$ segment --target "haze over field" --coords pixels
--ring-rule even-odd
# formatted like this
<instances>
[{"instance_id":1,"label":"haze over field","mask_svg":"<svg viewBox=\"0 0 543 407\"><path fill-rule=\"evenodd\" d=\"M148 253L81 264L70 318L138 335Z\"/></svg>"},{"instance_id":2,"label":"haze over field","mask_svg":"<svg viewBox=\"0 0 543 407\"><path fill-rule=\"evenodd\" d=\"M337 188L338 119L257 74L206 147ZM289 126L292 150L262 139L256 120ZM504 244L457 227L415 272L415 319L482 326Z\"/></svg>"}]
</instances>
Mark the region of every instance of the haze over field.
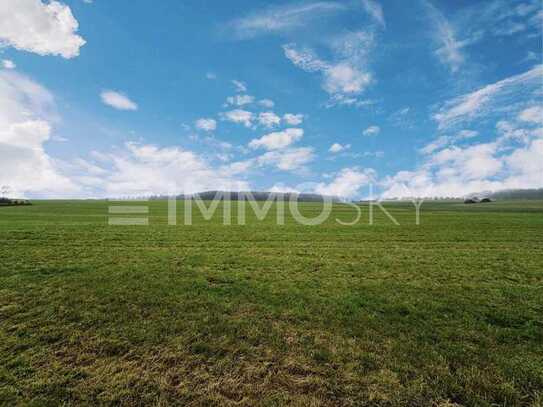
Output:
<instances>
[{"instance_id":1,"label":"haze over field","mask_svg":"<svg viewBox=\"0 0 543 407\"><path fill-rule=\"evenodd\" d=\"M210 190L300 191L354 199L368 197L370 183L383 197L414 196L462 196L470 192L543 187L542 26L543 13L540 0L443 1L423 0L408 2L366 0L340 1L313 1L155 2L3 0L0 4L0 186L8 186L13 197L98 197L196 192Z\"/></svg>"}]
</instances>

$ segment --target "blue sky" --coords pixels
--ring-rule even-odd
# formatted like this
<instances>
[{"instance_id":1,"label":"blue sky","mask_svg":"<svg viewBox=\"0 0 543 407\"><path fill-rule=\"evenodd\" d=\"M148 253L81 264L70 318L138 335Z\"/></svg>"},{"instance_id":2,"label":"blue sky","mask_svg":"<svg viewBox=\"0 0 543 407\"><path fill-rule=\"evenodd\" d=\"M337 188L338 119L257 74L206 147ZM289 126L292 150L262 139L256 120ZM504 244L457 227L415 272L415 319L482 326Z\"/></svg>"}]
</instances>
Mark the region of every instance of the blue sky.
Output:
<instances>
[{"instance_id":1,"label":"blue sky","mask_svg":"<svg viewBox=\"0 0 543 407\"><path fill-rule=\"evenodd\" d=\"M308 191L354 198L367 196L370 184L382 196L460 196L476 191L543 187L542 31L543 12L540 0L445 1L441 0L273 1L164 1L156 2L89 0L56 1L6 0L0 6L0 157L8 169L0 174L0 184L8 186L12 194L31 197L109 197L223 189L288 190Z\"/></svg>"}]
</instances>

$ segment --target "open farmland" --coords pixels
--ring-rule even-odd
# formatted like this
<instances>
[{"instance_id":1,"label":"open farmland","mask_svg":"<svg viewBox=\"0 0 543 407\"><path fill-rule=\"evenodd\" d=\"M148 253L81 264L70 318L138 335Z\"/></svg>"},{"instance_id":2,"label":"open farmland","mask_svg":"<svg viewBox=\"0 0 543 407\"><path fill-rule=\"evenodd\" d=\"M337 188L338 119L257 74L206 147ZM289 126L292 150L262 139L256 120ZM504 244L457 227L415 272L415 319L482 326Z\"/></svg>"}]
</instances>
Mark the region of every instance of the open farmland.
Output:
<instances>
[{"instance_id":1,"label":"open farmland","mask_svg":"<svg viewBox=\"0 0 543 407\"><path fill-rule=\"evenodd\" d=\"M368 206L362 206L362 217L355 226L341 226L334 219L352 220L354 212L350 206L336 205L329 220L318 226L302 226L287 216L286 225L276 225L273 211L261 222L247 207L248 224L223 226L220 209L209 222L195 211L193 226L182 225L182 204L178 205L178 226L167 226L167 204L163 201L149 201L149 226L108 226L108 201L36 201L32 206L0 208L0 404L74 404L287 405L541 405L543 398L543 201L525 201L467 205L456 202L429 202L422 204L420 225L415 225L415 210L411 203L384 204L401 225L395 225L376 208L374 225L368 225ZM300 204L304 214L318 214L321 204Z\"/></svg>"}]
</instances>

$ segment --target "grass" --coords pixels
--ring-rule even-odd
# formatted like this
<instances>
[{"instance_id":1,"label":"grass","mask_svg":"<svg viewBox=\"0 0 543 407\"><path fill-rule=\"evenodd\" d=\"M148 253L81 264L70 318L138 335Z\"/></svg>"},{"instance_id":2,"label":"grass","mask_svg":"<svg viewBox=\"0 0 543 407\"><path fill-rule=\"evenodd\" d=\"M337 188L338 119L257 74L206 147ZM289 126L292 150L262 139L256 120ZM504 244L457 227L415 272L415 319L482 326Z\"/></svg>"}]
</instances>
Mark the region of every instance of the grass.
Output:
<instances>
[{"instance_id":1,"label":"grass","mask_svg":"<svg viewBox=\"0 0 543 407\"><path fill-rule=\"evenodd\" d=\"M224 226L219 212L210 222L196 216L193 226L168 226L166 202L149 202L149 226L107 226L108 201L37 201L33 206L0 208L0 404L67 405L93 404L158 405L382 405L543 405L543 203L539 201L465 205L453 202L429 202L422 205L421 225L416 225L413 205L400 203L384 205L402 225L396 226L377 210L374 226L368 224L368 209L363 206L361 222L354 226L340 226L333 219L352 220L354 209L336 204L331 219L320 226L301 226L288 217L285 226L277 226L273 215L260 222L249 209L247 225ZM305 214L317 214L321 206L307 203L302 206Z\"/></svg>"}]
</instances>

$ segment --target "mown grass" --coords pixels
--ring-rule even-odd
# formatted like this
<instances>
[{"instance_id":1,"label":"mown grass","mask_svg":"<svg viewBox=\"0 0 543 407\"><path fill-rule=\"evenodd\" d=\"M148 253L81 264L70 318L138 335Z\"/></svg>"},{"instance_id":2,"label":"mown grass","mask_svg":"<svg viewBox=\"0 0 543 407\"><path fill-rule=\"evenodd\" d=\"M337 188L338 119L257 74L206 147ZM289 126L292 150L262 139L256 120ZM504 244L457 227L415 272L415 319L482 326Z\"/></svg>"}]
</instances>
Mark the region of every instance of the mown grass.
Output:
<instances>
[{"instance_id":1,"label":"mown grass","mask_svg":"<svg viewBox=\"0 0 543 407\"><path fill-rule=\"evenodd\" d=\"M210 222L197 215L192 226L168 226L166 202L149 202L149 226L107 226L108 201L40 201L29 207L0 207L0 403L44 405L72 404L247 405L542 405L543 394L543 202L503 202L475 205L427 202L422 205L421 225L415 225L415 211L411 203L384 204L400 223L399 227L377 210L374 225L368 225L368 207L356 226L340 226L333 219L352 220L353 208L336 204L332 217L320 226L302 226L289 217L283 226L276 225L273 213L260 222L248 208L246 225L223 226L220 210ZM304 214L317 214L320 204L302 204ZM182 223L182 204L177 219Z\"/></svg>"}]
</instances>

